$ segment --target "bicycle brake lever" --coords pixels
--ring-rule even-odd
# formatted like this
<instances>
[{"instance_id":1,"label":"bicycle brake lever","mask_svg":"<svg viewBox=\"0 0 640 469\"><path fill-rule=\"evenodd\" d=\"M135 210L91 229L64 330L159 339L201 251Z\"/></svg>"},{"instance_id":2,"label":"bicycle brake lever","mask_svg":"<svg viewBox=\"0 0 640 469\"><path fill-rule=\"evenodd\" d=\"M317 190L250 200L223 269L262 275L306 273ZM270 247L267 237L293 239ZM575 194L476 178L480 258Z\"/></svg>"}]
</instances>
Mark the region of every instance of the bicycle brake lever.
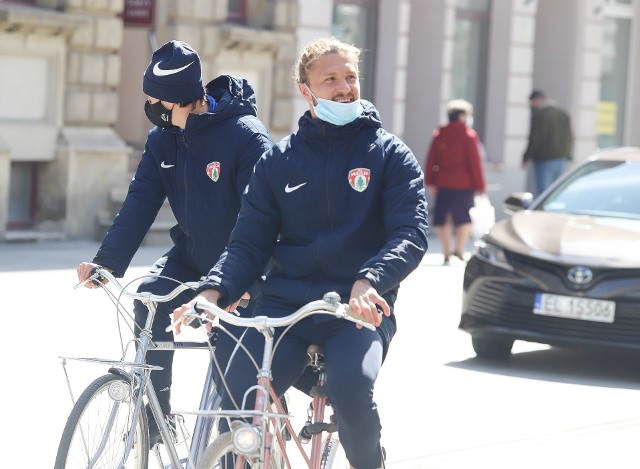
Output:
<instances>
[{"instance_id":1,"label":"bicycle brake lever","mask_svg":"<svg viewBox=\"0 0 640 469\"><path fill-rule=\"evenodd\" d=\"M95 287L102 287L104 284L105 277L97 272L97 268L93 268L90 276L85 280L80 282L73 287L75 289L79 288L79 287L84 285L90 281Z\"/></svg>"}]
</instances>

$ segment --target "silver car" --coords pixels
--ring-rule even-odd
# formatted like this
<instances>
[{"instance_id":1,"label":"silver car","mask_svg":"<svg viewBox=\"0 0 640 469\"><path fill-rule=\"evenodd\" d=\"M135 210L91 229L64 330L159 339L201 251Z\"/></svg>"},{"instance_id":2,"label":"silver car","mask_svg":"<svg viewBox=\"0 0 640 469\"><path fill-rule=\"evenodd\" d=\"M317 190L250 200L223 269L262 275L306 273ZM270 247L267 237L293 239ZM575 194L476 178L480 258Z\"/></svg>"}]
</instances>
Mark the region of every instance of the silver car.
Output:
<instances>
[{"instance_id":1,"label":"silver car","mask_svg":"<svg viewBox=\"0 0 640 469\"><path fill-rule=\"evenodd\" d=\"M499 222L476 244L476 248L465 268L463 289L464 296L460 328L469 333L477 356L487 358L507 358L510 354L515 339L553 345L584 347L610 347L640 349L640 148L616 148L603 150L568 172L534 201L530 193L515 193L505 200L504 208L512 216Z\"/></svg>"}]
</instances>

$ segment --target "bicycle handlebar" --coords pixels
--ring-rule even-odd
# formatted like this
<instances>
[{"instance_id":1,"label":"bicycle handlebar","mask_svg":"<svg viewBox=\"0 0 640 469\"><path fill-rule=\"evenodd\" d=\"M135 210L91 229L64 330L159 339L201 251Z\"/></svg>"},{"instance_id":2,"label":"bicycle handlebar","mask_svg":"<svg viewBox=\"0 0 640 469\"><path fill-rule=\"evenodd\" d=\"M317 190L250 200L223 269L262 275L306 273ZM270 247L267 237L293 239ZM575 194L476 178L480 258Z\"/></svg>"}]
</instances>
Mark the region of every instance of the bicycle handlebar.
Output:
<instances>
[{"instance_id":1,"label":"bicycle handlebar","mask_svg":"<svg viewBox=\"0 0 640 469\"><path fill-rule=\"evenodd\" d=\"M327 292L323 299L310 302L288 316L271 318L266 316L259 316L251 318L238 317L224 310L212 303L202 300L197 301L193 306L193 312L188 315L193 319L199 319L203 321L212 322L211 318L204 313L205 310L209 312L223 321L236 326L245 327L252 327L258 329L287 326L313 314L327 314L353 322L371 330L377 329L374 325L366 321L363 316L357 314L346 304L340 303L340 296L334 292ZM180 284L173 290L165 295L155 295L148 292L135 292L128 290L119 283L112 273L103 268L96 268L90 277L75 286L76 288L88 282L98 281L102 278L107 279L122 296L134 299L158 302L166 302L172 300L182 292L189 289L195 289L200 286L200 282L189 282ZM168 326L167 331L171 331L175 324Z\"/></svg>"},{"instance_id":2,"label":"bicycle handlebar","mask_svg":"<svg viewBox=\"0 0 640 469\"><path fill-rule=\"evenodd\" d=\"M121 295L129 298L141 300L152 301L159 303L170 301L176 297L185 290L194 289L200 286L200 282L188 282L179 284L174 290L165 295L155 295L148 292L136 292L128 290L120 284L114 276L107 270L103 268L95 268L91 276L73 287L76 288L88 282L97 282L101 285L100 279L107 279Z\"/></svg>"},{"instance_id":3,"label":"bicycle handlebar","mask_svg":"<svg viewBox=\"0 0 640 469\"><path fill-rule=\"evenodd\" d=\"M308 316L315 314L327 314L353 322L371 330L375 331L376 327L372 324L363 319L364 317L352 311L347 304L340 303L340 296L334 292L330 292L325 294L322 300L313 301L303 306L293 313L287 316L281 317L276 317L258 316L250 318L237 317L231 314L212 303L202 300L196 301L193 305L193 313L187 315L195 319L212 322L212 319L207 316L205 312L206 311L223 321L236 326L245 327L252 327L258 329L265 329L273 327L281 327L290 325Z\"/></svg>"}]
</instances>

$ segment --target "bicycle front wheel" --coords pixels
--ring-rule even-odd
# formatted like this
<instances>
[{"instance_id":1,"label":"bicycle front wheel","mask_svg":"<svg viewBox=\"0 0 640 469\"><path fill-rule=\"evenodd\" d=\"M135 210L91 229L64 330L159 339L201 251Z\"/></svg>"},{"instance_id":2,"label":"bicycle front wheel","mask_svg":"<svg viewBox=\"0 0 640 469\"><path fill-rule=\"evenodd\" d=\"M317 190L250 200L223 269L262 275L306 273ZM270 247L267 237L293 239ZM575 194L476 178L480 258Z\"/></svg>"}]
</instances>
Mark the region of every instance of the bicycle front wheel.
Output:
<instances>
[{"instance_id":1,"label":"bicycle front wheel","mask_svg":"<svg viewBox=\"0 0 640 469\"><path fill-rule=\"evenodd\" d=\"M351 467L348 461L343 447L340 443L339 439L330 435L325 440L320 465L321 469L348 469Z\"/></svg>"},{"instance_id":2,"label":"bicycle front wheel","mask_svg":"<svg viewBox=\"0 0 640 469\"><path fill-rule=\"evenodd\" d=\"M135 469L147 469L149 448L146 415L142 407L135 427L133 444L126 459L124 457L135 408L135 396L132 389L131 380L128 376L117 374L108 374L98 378L85 389L74 406L65 426L59 446L54 469L95 468L113 469L119 467L125 467Z\"/></svg>"},{"instance_id":3,"label":"bicycle front wheel","mask_svg":"<svg viewBox=\"0 0 640 469\"><path fill-rule=\"evenodd\" d=\"M232 432L227 432L221 434L207 447L197 465L195 469L227 469L236 468L237 459L241 456L237 452L233 445L233 436ZM283 457L277 452L271 452L269 469L281 469L285 467ZM255 460L243 458L245 462L243 467L246 469L256 469L266 467Z\"/></svg>"}]
</instances>

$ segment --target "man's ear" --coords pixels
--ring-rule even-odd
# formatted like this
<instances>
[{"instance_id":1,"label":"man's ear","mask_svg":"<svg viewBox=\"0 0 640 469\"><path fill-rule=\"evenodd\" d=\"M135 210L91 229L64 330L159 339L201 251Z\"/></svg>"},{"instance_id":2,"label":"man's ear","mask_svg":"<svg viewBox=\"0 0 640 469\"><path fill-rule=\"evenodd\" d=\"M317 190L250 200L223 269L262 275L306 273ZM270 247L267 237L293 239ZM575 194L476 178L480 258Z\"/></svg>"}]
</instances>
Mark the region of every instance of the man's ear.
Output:
<instances>
[{"instance_id":1,"label":"man's ear","mask_svg":"<svg viewBox=\"0 0 640 469\"><path fill-rule=\"evenodd\" d=\"M315 100L312 95L307 85L303 83L298 83L298 87L301 94L303 98L308 105L312 107L315 105Z\"/></svg>"}]
</instances>

